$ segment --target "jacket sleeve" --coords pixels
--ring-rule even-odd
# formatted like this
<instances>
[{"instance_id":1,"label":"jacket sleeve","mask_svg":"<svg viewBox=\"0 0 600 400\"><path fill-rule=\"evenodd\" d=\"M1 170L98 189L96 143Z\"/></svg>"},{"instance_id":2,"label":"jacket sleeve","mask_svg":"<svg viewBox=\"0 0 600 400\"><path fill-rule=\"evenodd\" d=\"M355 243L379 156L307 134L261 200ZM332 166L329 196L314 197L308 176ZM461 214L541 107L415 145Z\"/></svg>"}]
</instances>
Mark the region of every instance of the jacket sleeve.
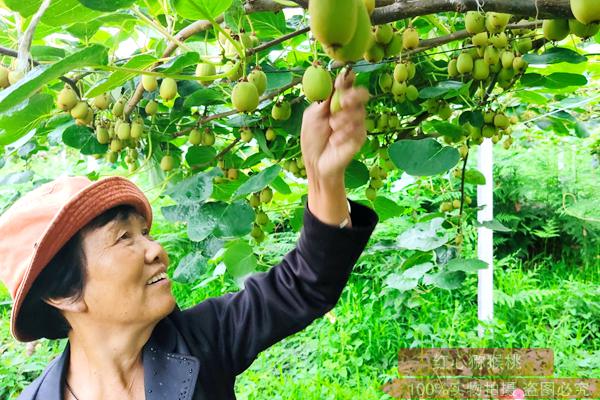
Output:
<instances>
[{"instance_id":1,"label":"jacket sleeve","mask_svg":"<svg viewBox=\"0 0 600 400\"><path fill-rule=\"evenodd\" d=\"M296 248L287 254L281 263L264 273L258 273L246 279L243 291L210 299L182 312L179 319L179 328L190 343L195 355L210 363L211 368L221 366L221 373L237 375L249 367L259 353L280 340L301 330L333 308L341 295L354 265L363 251L378 221L377 216L370 208L351 202L352 227L342 229L322 223L305 207L304 225Z\"/></svg>"}]
</instances>

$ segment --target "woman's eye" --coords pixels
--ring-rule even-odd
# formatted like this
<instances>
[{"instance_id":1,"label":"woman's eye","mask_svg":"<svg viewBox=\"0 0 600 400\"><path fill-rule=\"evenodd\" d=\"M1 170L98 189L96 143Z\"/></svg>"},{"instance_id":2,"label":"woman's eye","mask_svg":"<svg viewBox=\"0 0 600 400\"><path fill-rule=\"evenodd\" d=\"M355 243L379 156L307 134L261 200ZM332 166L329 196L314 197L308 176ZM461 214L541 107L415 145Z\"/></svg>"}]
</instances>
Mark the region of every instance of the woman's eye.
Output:
<instances>
[{"instance_id":1,"label":"woman's eye","mask_svg":"<svg viewBox=\"0 0 600 400\"><path fill-rule=\"evenodd\" d=\"M126 232L122 235L121 235L119 239L121 240L124 239L128 239L130 237L129 232Z\"/></svg>"}]
</instances>

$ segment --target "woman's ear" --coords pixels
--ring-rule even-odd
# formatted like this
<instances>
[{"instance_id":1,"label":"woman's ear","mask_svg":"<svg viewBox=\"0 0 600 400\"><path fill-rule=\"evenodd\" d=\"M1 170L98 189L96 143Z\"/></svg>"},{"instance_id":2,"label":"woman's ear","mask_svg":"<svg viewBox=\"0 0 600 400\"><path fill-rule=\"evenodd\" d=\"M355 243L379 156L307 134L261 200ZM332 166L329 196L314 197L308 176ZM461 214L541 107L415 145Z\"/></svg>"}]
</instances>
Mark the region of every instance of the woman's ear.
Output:
<instances>
[{"instance_id":1,"label":"woman's ear","mask_svg":"<svg viewBox=\"0 0 600 400\"><path fill-rule=\"evenodd\" d=\"M61 298L53 298L43 299L44 302L54 307L63 312L76 313L82 313L87 311L87 305L84 300L82 295L77 298L73 297Z\"/></svg>"}]
</instances>

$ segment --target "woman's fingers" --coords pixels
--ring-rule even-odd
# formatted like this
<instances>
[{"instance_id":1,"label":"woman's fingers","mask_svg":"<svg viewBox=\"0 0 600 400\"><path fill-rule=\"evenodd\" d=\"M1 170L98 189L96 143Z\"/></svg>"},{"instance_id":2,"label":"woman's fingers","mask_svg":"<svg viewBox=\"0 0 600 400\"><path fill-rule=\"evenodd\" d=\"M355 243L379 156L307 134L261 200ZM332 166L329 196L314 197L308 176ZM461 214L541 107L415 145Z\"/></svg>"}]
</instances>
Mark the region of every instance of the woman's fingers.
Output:
<instances>
[{"instance_id":1,"label":"woman's fingers","mask_svg":"<svg viewBox=\"0 0 600 400\"><path fill-rule=\"evenodd\" d=\"M342 105L342 109L346 109L350 110L354 109L363 108L368 101L370 96L368 90L362 87L354 88L344 92L341 101Z\"/></svg>"},{"instance_id":2,"label":"woman's fingers","mask_svg":"<svg viewBox=\"0 0 600 400\"><path fill-rule=\"evenodd\" d=\"M335 89L344 91L348 89L352 88L356 76L353 70L345 70L337 76L335 83Z\"/></svg>"}]
</instances>

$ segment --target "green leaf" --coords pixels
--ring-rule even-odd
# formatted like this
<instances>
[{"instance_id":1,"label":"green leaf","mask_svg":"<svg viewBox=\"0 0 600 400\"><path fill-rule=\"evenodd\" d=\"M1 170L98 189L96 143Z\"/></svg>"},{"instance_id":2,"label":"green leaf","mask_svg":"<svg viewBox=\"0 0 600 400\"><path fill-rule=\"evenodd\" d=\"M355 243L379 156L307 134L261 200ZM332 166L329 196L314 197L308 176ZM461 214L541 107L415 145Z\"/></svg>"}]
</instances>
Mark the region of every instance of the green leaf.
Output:
<instances>
[{"instance_id":1,"label":"green leaf","mask_svg":"<svg viewBox=\"0 0 600 400\"><path fill-rule=\"evenodd\" d=\"M129 80L139 75L138 73L120 71L116 71L111 74L109 78L97 84L88 90L85 97L92 98L110 91L115 88L119 87ZM123 65L123 67L139 70L144 70L158 61L154 56L147 54L140 54L132 57L128 62Z\"/></svg>"},{"instance_id":2,"label":"green leaf","mask_svg":"<svg viewBox=\"0 0 600 400\"><path fill-rule=\"evenodd\" d=\"M447 122L443 121L433 120L425 124L427 127L444 136L448 136L454 139L459 139L465 135L465 132L462 126L460 126Z\"/></svg>"},{"instance_id":3,"label":"green leaf","mask_svg":"<svg viewBox=\"0 0 600 400\"><path fill-rule=\"evenodd\" d=\"M8 145L18 140L37 127L41 121L51 113L54 108L53 99L51 95L44 93L38 93L33 96L23 103L7 112L0 114L0 145ZM8 89L4 89L6 92Z\"/></svg>"},{"instance_id":4,"label":"green leaf","mask_svg":"<svg viewBox=\"0 0 600 400\"><path fill-rule=\"evenodd\" d=\"M494 231L501 232L512 232L512 230L504 225L498 221L494 219L490 221L485 221L481 223L477 222L475 224L476 227L484 227Z\"/></svg>"},{"instance_id":5,"label":"green leaf","mask_svg":"<svg viewBox=\"0 0 600 400\"><path fill-rule=\"evenodd\" d=\"M587 62L587 58L573 50L560 47L552 47L542 54L527 54L523 57L527 63L544 65L553 64L564 62L573 64L577 64Z\"/></svg>"},{"instance_id":6,"label":"green leaf","mask_svg":"<svg viewBox=\"0 0 600 400\"><path fill-rule=\"evenodd\" d=\"M187 255L181 259L173 274L173 279L174 281L188 284L193 282L206 272L208 259L199 252L194 252Z\"/></svg>"},{"instance_id":7,"label":"green leaf","mask_svg":"<svg viewBox=\"0 0 600 400\"><path fill-rule=\"evenodd\" d=\"M157 70L163 73L168 74L175 74L180 72L186 68L190 66L195 66L200 62L200 58L198 52L186 52L176 57L168 63L160 66Z\"/></svg>"},{"instance_id":8,"label":"green leaf","mask_svg":"<svg viewBox=\"0 0 600 400\"><path fill-rule=\"evenodd\" d=\"M229 274L237 280L239 280L256 271L257 261L251 246L241 239L230 244L229 245L224 253L223 260Z\"/></svg>"},{"instance_id":9,"label":"green leaf","mask_svg":"<svg viewBox=\"0 0 600 400\"><path fill-rule=\"evenodd\" d=\"M369 179L369 171L365 164L357 160L352 160L346 169L345 174L345 184L346 188L351 189L355 189L360 187L368 183Z\"/></svg>"},{"instance_id":10,"label":"green leaf","mask_svg":"<svg viewBox=\"0 0 600 400\"><path fill-rule=\"evenodd\" d=\"M93 131L88 127L73 124L64 131L62 137L64 143L69 146L80 150L82 154L86 155L101 154L105 154L108 149L108 144L101 144L97 141L96 136Z\"/></svg>"},{"instance_id":11,"label":"green leaf","mask_svg":"<svg viewBox=\"0 0 600 400\"><path fill-rule=\"evenodd\" d=\"M430 262L429 262L421 264L417 265L416 265L404 271L402 274L404 277L412 279L419 279L421 278L435 266Z\"/></svg>"},{"instance_id":12,"label":"green leaf","mask_svg":"<svg viewBox=\"0 0 600 400\"><path fill-rule=\"evenodd\" d=\"M271 182L270 186L275 190L280 193L284 195L288 195L292 193L292 192L288 184L279 176L278 176Z\"/></svg>"},{"instance_id":13,"label":"green leaf","mask_svg":"<svg viewBox=\"0 0 600 400\"><path fill-rule=\"evenodd\" d=\"M486 184L486 180L484 175L479 171L474 169L470 169L465 172L465 183L479 185L484 185Z\"/></svg>"},{"instance_id":14,"label":"green leaf","mask_svg":"<svg viewBox=\"0 0 600 400\"><path fill-rule=\"evenodd\" d=\"M209 20L214 20L231 6L233 0L172 0L172 3L177 13L181 16L187 19L196 20L204 19Z\"/></svg>"},{"instance_id":15,"label":"green leaf","mask_svg":"<svg viewBox=\"0 0 600 400\"><path fill-rule=\"evenodd\" d=\"M254 30L258 36L262 41L279 37L291 32L292 30L288 26L283 12L274 13L272 12L258 12L249 15ZM246 31L250 31L250 27L246 22Z\"/></svg>"},{"instance_id":16,"label":"green leaf","mask_svg":"<svg viewBox=\"0 0 600 400\"><path fill-rule=\"evenodd\" d=\"M207 167L217 160L215 158L217 153L214 147L210 146L193 146L188 149L185 158L188 165L193 166Z\"/></svg>"},{"instance_id":17,"label":"green leaf","mask_svg":"<svg viewBox=\"0 0 600 400\"><path fill-rule=\"evenodd\" d=\"M487 263L478 259L457 259L455 258L448 262L445 267L445 270L450 271L462 271L466 273L473 273L479 271L477 270L485 269L488 267Z\"/></svg>"},{"instance_id":18,"label":"green leaf","mask_svg":"<svg viewBox=\"0 0 600 400\"><path fill-rule=\"evenodd\" d=\"M461 271L443 271L433 275L427 275L424 280L424 283L433 285L439 288L449 290L453 290L459 288L466 277L465 272Z\"/></svg>"},{"instance_id":19,"label":"green leaf","mask_svg":"<svg viewBox=\"0 0 600 400\"><path fill-rule=\"evenodd\" d=\"M54 26L60 26L67 25L78 22L86 22L102 16L102 13L85 7L77 0L53 0L47 10L42 17L42 21L45 25ZM12 10L19 12L24 17L28 17L34 14L40 7L43 0L29 0L25 1L19 0L4 0L5 5Z\"/></svg>"},{"instance_id":20,"label":"green leaf","mask_svg":"<svg viewBox=\"0 0 600 400\"><path fill-rule=\"evenodd\" d=\"M199 242L205 239L213 233L218 227L219 223L219 219L227 206L226 203L218 202L212 202L202 205L189 219L187 232L190 240L197 242Z\"/></svg>"},{"instance_id":21,"label":"green leaf","mask_svg":"<svg viewBox=\"0 0 600 400\"><path fill-rule=\"evenodd\" d=\"M444 218L435 218L429 221L418 223L411 228L403 232L397 240L400 247L412 250L417 250L425 252L433 250L447 243L449 239L449 237L442 225L445 221Z\"/></svg>"},{"instance_id":22,"label":"green leaf","mask_svg":"<svg viewBox=\"0 0 600 400\"><path fill-rule=\"evenodd\" d=\"M241 200L228 205L225 209L223 213L219 218L219 229L215 233L215 237L238 237L246 235L251 232L254 220L256 215L251 206L245 200Z\"/></svg>"},{"instance_id":23,"label":"green leaf","mask_svg":"<svg viewBox=\"0 0 600 400\"><path fill-rule=\"evenodd\" d=\"M48 65L41 65L36 67L27 74L21 80L0 92L0 113L4 112L24 101L49 83L57 79L66 73L73 70L89 66L102 65L107 63L107 49L99 45L93 45L71 55L56 63Z\"/></svg>"},{"instance_id":24,"label":"green leaf","mask_svg":"<svg viewBox=\"0 0 600 400\"><path fill-rule=\"evenodd\" d=\"M222 92L215 90L216 89L201 88L185 98L184 105L183 103L184 108L190 108L196 106L206 106L211 105L224 104L225 100Z\"/></svg>"},{"instance_id":25,"label":"green leaf","mask_svg":"<svg viewBox=\"0 0 600 400\"><path fill-rule=\"evenodd\" d=\"M469 123L471 126L481 128L484 124L484 119L482 111L464 111L459 118L459 124L462 125Z\"/></svg>"},{"instance_id":26,"label":"green leaf","mask_svg":"<svg viewBox=\"0 0 600 400\"><path fill-rule=\"evenodd\" d=\"M395 143L390 147L389 152L390 157L396 166L411 175L418 176L428 176L440 174L450 169L456 165L460 159L459 151L452 147L444 147L434 139L429 138L421 140L402 140Z\"/></svg>"},{"instance_id":27,"label":"green leaf","mask_svg":"<svg viewBox=\"0 0 600 400\"><path fill-rule=\"evenodd\" d=\"M215 172L211 171L207 173L197 174L176 184L176 185L166 190L166 192L172 199L181 204L196 204L205 202L211 195L213 190L213 179L215 175Z\"/></svg>"},{"instance_id":28,"label":"green leaf","mask_svg":"<svg viewBox=\"0 0 600 400\"><path fill-rule=\"evenodd\" d=\"M261 66L267 77L267 92L275 90L285 86L293 82L293 76L291 72L285 70L281 70L274 68L268 64L264 64Z\"/></svg>"},{"instance_id":29,"label":"green leaf","mask_svg":"<svg viewBox=\"0 0 600 400\"><path fill-rule=\"evenodd\" d=\"M441 97L447 95L452 95L456 96L459 92L465 85L464 83L455 81L444 81L439 83L434 87L430 87L424 88L419 92L419 97L423 99L428 99Z\"/></svg>"},{"instance_id":30,"label":"green leaf","mask_svg":"<svg viewBox=\"0 0 600 400\"><path fill-rule=\"evenodd\" d=\"M548 103L548 99L544 96L543 95L533 91L526 91L525 90L521 91L515 92L515 96L527 103L534 104L543 105Z\"/></svg>"},{"instance_id":31,"label":"green leaf","mask_svg":"<svg viewBox=\"0 0 600 400\"><path fill-rule=\"evenodd\" d=\"M197 212L200 205L191 203L187 203L185 204L181 204L162 207L161 211L165 219L172 222L186 222Z\"/></svg>"},{"instance_id":32,"label":"green leaf","mask_svg":"<svg viewBox=\"0 0 600 400\"><path fill-rule=\"evenodd\" d=\"M545 87L551 89L559 89L571 86L585 86L588 82L587 78L584 75L569 73L558 72L545 76L535 73L528 73L523 76L520 81L521 85L528 87Z\"/></svg>"},{"instance_id":33,"label":"green leaf","mask_svg":"<svg viewBox=\"0 0 600 400\"><path fill-rule=\"evenodd\" d=\"M243 197L245 195L259 191L263 189L268 185L278 176L281 171L281 166L277 165L273 165L265 169L259 173L255 175L250 177L247 181L238 188L234 195L235 198Z\"/></svg>"},{"instance_id":34,"label":"green leaf","mask_svg":"<svg viewBox=\"0 0 600 400\"><path fill-rule=\"evenodd\" d=\"M403 292L414 289L418 284L418 279L404 277L402 274L390 274L385 281L385 285L389 287L397 290Z\"/></svg>"},{"instance_id":35,"label":"green leaf","mask_svg":"<svg viewBox=\"0 0 600 400\"><path fill-rule=\"evenodd\" d=\"M32 46L31 51L32 57L37 61L58 61L62 59L66 56L65 51L66 50L55 47L49 46Z\"/></svg>"},{"instance_id":36,"label":"green leaf","mask_svg":"<svg viewBox=\"0 0 600 400\"><path fill-rule=\"evenodd\" d=\"M113 11L131 6L136 0L79 0L79 2L88 8L99 11L106 11L108 12Z\"/></svg>"},{"instance_id":37,"label":"green leaf","mask_svg":"<svg viewBox=\"0 0 600 400\"><path fill-rule=\"evenodd\" d=\"M393 201L383 196L377 196L373 204L376 211L382 222L390 218L396 217L402 214L403 208L398 205Z\"/></svg>"},{"instance_id":38,"label":"green leaf","mask_svg":"<svg viewBox=\"0 0 600 400\"><path fill-rule=\"evenodd\" d=\"M0 185L10 185L24 183L31 180L34 175L32 171L26 171L22 172L16 172L2 176L0 178Z\"/></svg>"},{"instance_id":39,"label":"green leaf","mask_svg":"<svg viewBox=\"0 0 600 400\"><path fill-rule=\"evenodd\" d=\"M239 23L241 22L243 17L245 14L244 6L241 0L234 0L229 8L224 14L224 21L229 28L236 33L239 33L240 29Z\"/></svg>"}]
</instances>

